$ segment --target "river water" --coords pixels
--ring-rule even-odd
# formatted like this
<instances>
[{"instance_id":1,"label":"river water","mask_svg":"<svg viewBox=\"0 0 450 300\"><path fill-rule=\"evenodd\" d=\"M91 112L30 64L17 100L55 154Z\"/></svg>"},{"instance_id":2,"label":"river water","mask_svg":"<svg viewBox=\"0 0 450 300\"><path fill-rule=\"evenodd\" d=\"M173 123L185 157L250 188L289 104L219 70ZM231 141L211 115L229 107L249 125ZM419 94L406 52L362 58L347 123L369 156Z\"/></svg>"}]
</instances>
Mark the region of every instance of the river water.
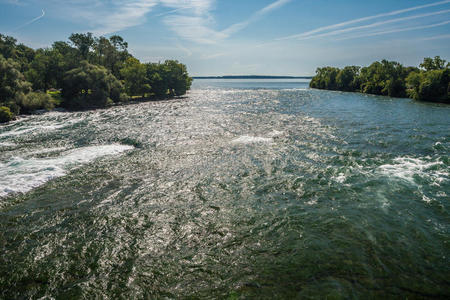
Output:
<instances>
[{"instance_id":1,"label":"river water","mask_svg":"<svg viewBox=\"0 0 450 300\"><path fill-rule=\"evenodd\" d=\"M68 113L54 112L24 118L0 128L0 299L135 298L168 299L191 298L341 298L364 299L378 297L423 298L450 297L450 106L383 97L308 89L308 82L299 80L196 80L190 93L183 99L129 105L102 110Z\"/></svg>"}]
</instances>

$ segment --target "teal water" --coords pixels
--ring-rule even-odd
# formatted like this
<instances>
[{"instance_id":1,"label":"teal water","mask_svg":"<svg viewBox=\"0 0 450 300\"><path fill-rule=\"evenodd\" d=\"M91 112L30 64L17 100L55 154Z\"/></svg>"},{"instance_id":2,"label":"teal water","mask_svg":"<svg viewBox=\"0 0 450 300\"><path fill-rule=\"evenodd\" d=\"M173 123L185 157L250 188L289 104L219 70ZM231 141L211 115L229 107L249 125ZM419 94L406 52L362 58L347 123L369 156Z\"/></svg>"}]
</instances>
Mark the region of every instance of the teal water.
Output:
<instances>
[{"instance_id":1,"label":"teal water","mask_svg":"<svg viewBox=\"0 0 450 300\"><path fill-rule=\"evenodd\" d=\"M450 298L450 237L449 233L450 167L450 106L350 93L310 90L306 80L197 80L186 98L169 101L144 103L87 112L63 113L54 112L25 118L0 127L0 299L142 298L153 299L213 298L238 299L300 298L363 299L384 297L416 299Z\"/></svg>"}]
</instances>

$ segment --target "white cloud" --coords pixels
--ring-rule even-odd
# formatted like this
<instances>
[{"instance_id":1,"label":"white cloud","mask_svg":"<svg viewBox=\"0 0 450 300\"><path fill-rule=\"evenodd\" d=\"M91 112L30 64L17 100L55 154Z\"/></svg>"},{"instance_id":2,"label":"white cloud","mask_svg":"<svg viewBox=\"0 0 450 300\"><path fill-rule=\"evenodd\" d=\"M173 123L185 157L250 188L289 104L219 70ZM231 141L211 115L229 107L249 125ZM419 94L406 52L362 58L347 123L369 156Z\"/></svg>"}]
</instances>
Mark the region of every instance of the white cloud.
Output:
<instances>
[{"instance_id":1,"label":"white cloud","mask_svg":"<svg viewBox=\"0 0 450 300\"><path fill-rule=\"evenodd\" d=\"M100 35L117 32L140 24L145 21L145 15L151 11L158 3L158 0L136 0L132 1L122 0L111 1L107 5L100 1L89 2L92 7L90 10L86 6L86 1L73 1L76 5L76 12L78 16L86 20L93 29L90 30L95 34Z\"/></svg>"},{"instance_id":2,"label":"white cloud","mask_svg":"<svg viewBox=\"0 0 450 300\"><path fill-rule=\"evenodd\" d=\"M265 15L271 12L276 9L277 9L291 1L292 0L278 0L256 12L248 19L242 22L233 25L221 32L228 36L241 30L245 28Z\"/></svg>"},{"instance_id":3,"label":"white cloud","mask_svg":"<svg viewBox=\"0 0 450 300\"><path fill-rule=\"evenodd\" d=\"M336 40L346 40L360 38L375 36L384 35L393 33L404 32L409 31L426 29L438 27L450 24L450 21L446 21L429 25L415 26L387 30L381 31L368 33L364 34L345 37Z\"/></svg>"},{"instance_id":4,"label":"white cloud","mask_svg":"<svg viewBox=\"0 0 450 300\"><path fill-rule=\"evenodd\" d=\"M227 38L233 34L245 28L265 15L286 4L292 0L278 0L256 12L246 20L235 24L221 31L213 29L215 25L214 19L212 15L212 11L215 6L215 0L192 0L187 6L187 1L177 0L161 0L162 4L166 6L175 9L169 12L171 15L164 18L164 23L181 38L198 43L205 44L213 44L219 41Z\"/></svg>"},{"instance_id":5,"label":"white cloud","mask_svg":"<svg viewBox=\"0 0 450 300\"><path fill-rule=\"evenodd\" d=\"M293 0L278 0L257 11L246 20L231 26L223 30L218 30L213 13L216 6L217 0L102 0L48 0L45 2L52 16L56 16L85 24L88 30L97 35L104 35L113 33L142 24L147 20L147 15L158 6L167 8L171 10L159 14L153 17L163 17L162 22L180 38L199 44L212 44L225 39L248 26L262 17ZM0 1L17 4L31 3L36 0L0 0Z\"/></svg>"},{"instance_id":6,"label":"white cloud","mask_svg":"<svg viewBox=\"0 0 450 300\"><path fill-rule=\"evenodd\" d=\"M450 13L450 10L443 10L435 12L417 15L410 16L406 17L393 19L385 21L377 22L371 24L359 26L351 27L343 29L336 30L329 32L320 34L310 35L297 38L300 40L315 38L322 37L333 36L354 31L368 29L382 26L388 24L396 23L416 19L445 14ZM365 36L364 34L360 36Z\"/></svg>"},{"instance_id":7,"label":"white cloud","mask_svg":"<svg viewBox=\"0 0 450 300\"><path fill-rule=\"evenodd\" d=\"M429 37L423 38L419 40L423 41L435 40L444 39L450 39L450 34L444 34L446 35L441 35Z\"/></svg>"},{"instance_id":8,"label":"white cloud","mask_svg":"<svg viewBox=\"0 0 450 300\"><path fill-rule=\"evenodd\" d=\"M313 30L298 34L288 36L277 39L277 40L296 39L314 35L318 33L343 27L353 24L361 23L367 21L375 19L397 15L402 14L409 12L423 9L442 5L450 3L450 0L444 0L446 1L441 1L424 5L417 6L405 9L397 10L381 14L360 18L359 18L344 22L318 28Z\"/></svg>"}]
</instances>

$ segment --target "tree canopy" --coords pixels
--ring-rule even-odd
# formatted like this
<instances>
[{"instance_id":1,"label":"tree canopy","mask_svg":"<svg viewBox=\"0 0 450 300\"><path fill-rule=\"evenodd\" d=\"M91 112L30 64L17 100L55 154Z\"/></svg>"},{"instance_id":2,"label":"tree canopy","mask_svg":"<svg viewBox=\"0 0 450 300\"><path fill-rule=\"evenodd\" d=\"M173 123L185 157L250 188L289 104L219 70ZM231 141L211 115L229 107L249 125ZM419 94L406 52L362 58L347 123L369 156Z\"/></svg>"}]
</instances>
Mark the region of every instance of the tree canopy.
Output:
<instances>
[{"instance_id":1,"label":"tree canopy","mask_svg":"<svg viewBox=\"0 0 450 300\"><path fill-rule=\"evenodd\" d=\"M383 60L380 62L374 62L370 66L361 68L354 66L346 67L342 69L331 67L318 68L315 75L309 84L311 88L357 92L395 97L410 97L417 100L443 102L450 103L450 85L449 80L450 66L446 61L437 56L434 58L426 58L420 65L420 69L415 67L404 67L398 62Z\"/></svg>"},{"instance_id":2,"label":"tree canopy","mask_svg":"<svg viewBox=\"0 0 450 300\"><path fill-rule=\"evenodd\" d=\"M174 60L168 60L162 63L142 63L128 52L128 44L121 36L115 35L108 38L102 36L97 38L91 33L75 33L70 35L67 41L55 41L51 47L35 50L17 42L15 38L0 34L0 106L8 109L14 116L20 113L31 113L35 110L42 109L50 109L59 105L72 109L84 109L94 107L102 107L121 102L126 101L131 97L141 97L146 99L171 97L184 95L190 88L192 81L188 74L186 66ZM6 109L2 109L2 114L7 116ZM52 91L51 96L47 95L47 91Z\"/></svg>"}]
</instances>

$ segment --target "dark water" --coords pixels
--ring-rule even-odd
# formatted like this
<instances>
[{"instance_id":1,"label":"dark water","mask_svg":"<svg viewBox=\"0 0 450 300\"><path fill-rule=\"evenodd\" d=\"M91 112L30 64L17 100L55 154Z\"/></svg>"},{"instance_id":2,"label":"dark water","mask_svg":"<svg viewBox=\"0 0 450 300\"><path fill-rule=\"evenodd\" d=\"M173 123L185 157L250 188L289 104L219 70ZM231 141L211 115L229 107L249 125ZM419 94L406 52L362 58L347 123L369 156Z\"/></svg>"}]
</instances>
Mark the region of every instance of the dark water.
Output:
<instances>
[{"instance_id":1,"label":"dark water","mask_svg":"<svg viewBox=\"0 0 450 300\"><path fill-rule=\"evenodd\" d=\"M177 299L182 298L352 298L450 298L450 203L450 106L355 94L312 90L303 81L230 81L198 80L186 99L133 105L80 113L50 113L26 118L0 128L0 299L139 298Z\"/></svg>"}]
</instances>

